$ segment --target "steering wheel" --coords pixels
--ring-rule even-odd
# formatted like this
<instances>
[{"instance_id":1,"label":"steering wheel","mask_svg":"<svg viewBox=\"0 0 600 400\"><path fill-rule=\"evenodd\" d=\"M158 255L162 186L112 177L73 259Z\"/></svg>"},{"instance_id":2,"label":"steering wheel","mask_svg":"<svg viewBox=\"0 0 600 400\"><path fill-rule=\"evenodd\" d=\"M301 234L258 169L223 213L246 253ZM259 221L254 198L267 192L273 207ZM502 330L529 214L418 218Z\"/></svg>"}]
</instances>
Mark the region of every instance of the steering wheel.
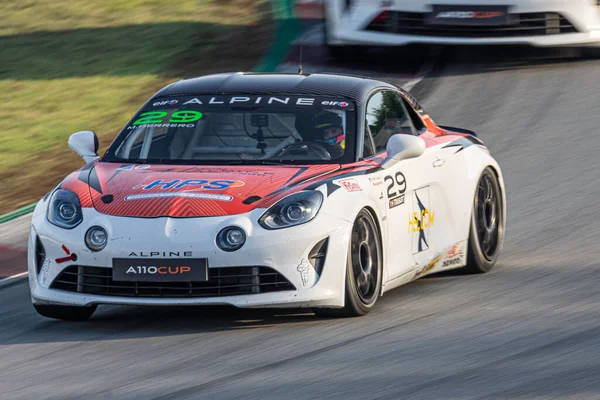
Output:
<instances>
[{"instance_id":1,"label":"steering wheel","mask_svg":"<svg viewBox=\"0 0 600 400\"><path fill-rule=\"evenodd\" d=\"M331 154L327 150L324 144L317 142L297 142L286 146L273 156L282 156L292 152L294 149L299 150L306 151L311 150L315 152L318 156L325 160L332 160Z\"/></svg>"}]
</instances>

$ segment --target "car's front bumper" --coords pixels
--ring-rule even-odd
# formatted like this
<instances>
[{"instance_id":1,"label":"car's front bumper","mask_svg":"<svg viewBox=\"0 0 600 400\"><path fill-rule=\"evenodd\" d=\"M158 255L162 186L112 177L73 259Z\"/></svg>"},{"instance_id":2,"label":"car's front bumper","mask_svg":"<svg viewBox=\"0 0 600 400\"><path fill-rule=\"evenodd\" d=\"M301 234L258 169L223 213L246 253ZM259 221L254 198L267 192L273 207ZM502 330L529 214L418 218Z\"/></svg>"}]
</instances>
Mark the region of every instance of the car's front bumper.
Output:
<instances>
[{"instance_id":1,"label":"car's front bumper","mask_svg":"<svg viewBox=\"0 0 600 400\"><path fill-rule=\"evenodd\" d=\"M468 0L438 0L428 3L409 0L395 0L393 7L381 8L377 2L359 1L349 12L344 10L339 1L328 10L328 43L332 45L377 45L388 46L405 45L414 43L433 44L482 45L530 45L543 47L562 46L583 46L600 44L600 7L587 0L487 0L485 5L509 5L511 14L542 13L557 13L564 17L576 28L577 32L531 36L477 37L465 37L437 35L426 35L394 33L371 31L366 29L372 20L384 10L426 14L432 10L432 4L445 5L467 5L484 3Z\"/></svg>"},{"instance_id":2,"label":"car's front bumper","mask_svg":"<svg viewBox=\"0 0 600 400\"><path fill-rule=\"evenodd\" d=\"M343 305L345 268L351 223L321 212L308 224L280 230L265 230L256 223L263 210L256 210L250 213L223 217L195 218L136 218L118 217L101 214L92 209L84 209L84 222L73 230L64 230L47 222L43 204L39 205L33 217L29 240L28 268L32 301L37 304L56 304L84 306L96 304L151 305L177 305L226 304L238 307L334 307ZM53 287L53 283L65 268L76 266L112 268L112 258L128 258L132 252L137 253L192 251L192 258L208 258L209 274L217 269L257 266L269 267L278 272L292 284L295 290L276 291L264 293L258 293L205 297L190 297L182 296L146 297L142 294L136 295L105 295L87 292L76 285L72 290L59 290ZM247 233L247 241L241 249L233 252L224 252L215 245L216 232L229 225L241 226ZM89 251L84 242L84 235L88 228L95 225L103 226L109 234L109 242L104 250L96 253ZM306 262L309 253L317 243L327 237L328 243L324 266L320 275ZM46 254L45 260L39 266L36 257L36 239L42 243ZM67 255L65 249L77 255L77 261L56 262Z\"/></svg>"}]
</instances>

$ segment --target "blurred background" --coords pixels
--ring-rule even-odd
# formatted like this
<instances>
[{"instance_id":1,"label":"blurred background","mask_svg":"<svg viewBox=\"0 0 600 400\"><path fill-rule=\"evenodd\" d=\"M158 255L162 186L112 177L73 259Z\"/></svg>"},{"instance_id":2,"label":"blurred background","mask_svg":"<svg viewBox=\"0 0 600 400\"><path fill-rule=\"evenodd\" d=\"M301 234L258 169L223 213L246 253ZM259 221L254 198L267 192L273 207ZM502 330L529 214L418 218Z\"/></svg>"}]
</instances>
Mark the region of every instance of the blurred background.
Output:
<instances>
[{"instance_id":1,"label":"blurred background","mask_svg":"<svg viewBox=\"0 0 600 400\"><path fill-rule=\"evenodd\" d=\"M502 166L507 189L507 229L503 253L493 272L479 276L438 275L406 285L383 296L370 314L359 319L323 320L306 311L251 311L193 308L160 309L105 307L88 325L41 320L32 309L25 280L0 290L0 398L104 399L108 398L175 399L183 398L506 399L600 399L600 263L598 258L600 195L598 116L600 69L597 47L583 46L600 39L600 2L593 0L432 0L436 5L475 4L484 19L497 19L494 23L455 21L473 14L453 14L444 6L434 14L451 20L431 30L424 11L435 4L419 0L1 0L0 9L0 203L0 224L0 278L24 272L28 221L31 206L83 162L66 147L70 133L91 129L99 135L101 153L138 108L158 89L181 78L226 71L297 72L301 61L305 73L325 71L375 76L409 89L438 124L475 130ZM382 46L419 31L421 43ZM486 36L504 43L482 43Z\"/></svg>"},{"instance_id":2,"label":"blurred background","mask_svg":"<svg viewBox=\"0 0 600 400\"><path fill-rule=\"evenodd\" d=\"M275 23L272 4L267 0L185 0L174 2L166 0L108 0L104 1L70 0L3 0L0 10L0 117L4 122L0 134L0 179L7 184L0 191L0 215L36 201L56 185L68 173L80 167L80 160L66 148L67 137L74 132L87 129L93 130L99 135L102 152L136 110L160 88L178 79L225 71L252 70L258 65L272 38Z\"/></svg>"}]
</instances>

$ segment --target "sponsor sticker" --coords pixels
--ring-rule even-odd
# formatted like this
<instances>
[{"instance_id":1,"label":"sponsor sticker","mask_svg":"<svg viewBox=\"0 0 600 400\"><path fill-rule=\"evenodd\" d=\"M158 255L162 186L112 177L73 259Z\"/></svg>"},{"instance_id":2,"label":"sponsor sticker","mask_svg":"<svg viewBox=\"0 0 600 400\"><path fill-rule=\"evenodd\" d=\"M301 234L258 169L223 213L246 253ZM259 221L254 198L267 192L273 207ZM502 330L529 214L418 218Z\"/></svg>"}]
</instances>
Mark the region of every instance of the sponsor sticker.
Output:
<instances>
[{"instance_id":1,"label":"sponsor sticker","mask_svg":"<svg viewBox=\"0 0 600 400\"><path fill-rule=\"evenodd\" d=\"M341 101L322 101L321 104L327 106L338 106L344 108L349 106L349 103Z\"/></svg>"},{"instance_id":2,"label":"sponsor sticker","mask_svg":"<svg viewBox=\"0 0 600 400\"><path fill-rule=\"evenodd\" d=\"M184 252L176 251L152 251L146 252L142 251L138 252L133 251L129 253L128 257L141 257L139 258L147 257L161 257L165 258L170 257L192 257L193 255L192 251L182 251Z\"/></svg>"},{"instance_id":3,"label":"sponsor sticker","mask_svg":"<svg viewBox=\"0 0 600 400\"><path fill-rule=\"evenodd\" d=\"M45 286L48 280L48 276L50 267L50 259L45 259L41 269L42 273L42 282Z\"/></svg>"},{"instance_id":4,"label":"sponsor sticker","mask_svg":"<svg viewBox=\"0 0 600 400\"><path fill-rule=\"evenodd\" d=\"M405 200L405 195L403 194L398 197L389 200L389 209L391 209L400 205L404 204Z\"/></svg>"},{"instance_id":5,"label":"sponsor sticker","mask_svg":"<svg viewBox=\"0 0 600 400\"><path fill-rule=\"evenodd\" d=\"M454 258L452 257L462 256L464 252L465 242L461 242L452 246L449 250L447 254L448 259L449 258Z\"/></svg>"},{"instance_id":6,"label":"sponsor sticker","mask_svg":"<svg viewBox=\"0 0 600 400\"><path fill-rule=\"evenodd\" d=\"M142 194L128 195L123 199L127 201L151 199L180 197L178 198L190 198L220 201L228 202L232 200L234 196L206 193L200 193L178 192L170 192L168 193L152 193Z\"/></svg>"},{"instance_id":7,"label":"sponsor sticker","mask_svg":"<svg viewBox=\"0 0 600 400\"><path fill-rule=\"evenodd\" d=\"M445 267L456 266L460 265L462 261L461 258L462 257L457 257L449 259L448 259L443 262L442 267Z\"/></svg>"},{"instance_id":8,"label":"sponsor sticker","mask_svg":"<svg viewBox=\"0 0 600 400\"><path fill-rule=\"evenodd\" d=\"M422 276L432 270L441 259L441 255L438 255L428 264L424 267L415 275L414 279L416 279Z\"/></svg>"},{"instance_id":9,"label":"sponsor sticker","mask_svg":"<svg viewBox=\"0 0 600 400\"><path fill-rule=\"evenodd\" d=\"M415 254L428 250L430 245L430 230L435 222L435 216L434 212L430 207L429 186L416 190L413 195L413 212L408 214L408 232L412 237L412 252Z\"/></svg>"},{"instance_id":10,"label":"sponsor sticker","mask_svg":"<svg viewBox=\"0 0 600 400\"><path fill-rule=\"evenodd\" d=\"M337 183L347 191L349 192L362 191L361 187L355 179L344 179L346 180L341 180L337 182Z\"/></svg>"},{"instance_id":11,"label":"sponsor sticker","mask_svg":"<svg viewBox=\"0 0 600 400\"><path fill-rule=\"evenodd\" d=\"M154 102L152 105L156 107L158 106L173 105L177 104L178 102L178 100L165 100L167 101L162 101Z\"/></svg>"},{"instance_id":12,"label":"sponsor sticker","mask_svg":"<svg viewBox=\"0 0 600 400\"><path fill-rule=\"evenodd\" d=\"M503 17L506 15L503 11L448 11L444 12L441 12L436 15L436 18L441 19L490 19L494 18Z\"/></svg>"},{"instance_id":13,"label":"sponsor sticker","mask_svg":"<svg viewBox=\"0 0 600 400\"><path fill-rule=\"evenodd\" d=\"M158 179L144 186L142 190L150 190L156 188L164 190L169 189L181 189L187 186L195 187L206 190L225 190L231 188L240 187L246 184L245 182L237 180L202 179L198 180L186 180L176 179L169 181L165 181L161 179Z\"/></svg>"},{"instance_id":14,"label":"sponsor sticker","mask_svg":"<svg viewBox=\"0 0 600 400\"><path fill-rule=\"evenodd\" d=\"M177 171L180 173L209 173L211 174L216 173L223 174L228 173L232 173L238 175L261 176L273 176L274 172L262 171L242 170L233 168L201 167L193 167L184 169Z\"/></svg>"},{"instance_id":15,"label":"sponsor sticker","mask_svg":"<svg viewBox=\"0 0 600 400\"><path fill-rule=\"evenodd\" d=\"M508 14L508 6L498 5L433 5L433 12L428 14L425 21L427 24L446 25L483 26L498 26L507 25L518 22Z\"/></svg>"},{"instance_id":16,"label":"sponsor sticker","mask_svg":"<svg viewBox=\"0 0 600 400\"><path fill-rule=\"evenodd\" d=\"M464 256L465 242L461 242L454 245L449 249L447 253L444 261L441 268L449 267L458 266L464 263Z\"/></svg>"},{"instance_id":17,"label":"sponsor sticker","mask_svg":"<svg viewBox=\"0 0 600 400\"><path fill-rule=\"evenodd\" d=\"M208 264L207 259L147 259L115 258L113 261L112 276L115 281L167 282L180 282L203 281L208 280Z\"/></svg>"},{"instance_id":18,"label":"sponsor sticker","mask_svg":"<svg viewBox=\"0 0 600 400\"><path fill-rule=\"evenodd\" d=\"M312 267L308 260L304 259L302 259L301 263L297 266L297 270L300 274L303 286L306 286L308 282L309 278L309 272L311 267Z\"/></svg>"},{"instance_id":19,"label":"sponsor sticker","mask_svg":"<svg viewBox=\"0 0 600 400\"><path fill-rule=\"evenodd\" d=\"M373 186L378 186L383 184L383 178L381 177L371 177L373 178L369 178L369 180Z\"/></svg>"},{"instance_id":20,"label":"sponsor sticker","mask_svg":"<svg viewBox=\"0 0 600 400\"><path fill-rule=\"evenodd\" d=\"M297 105L310 106L314 105L315 99L313 98L298 98L284 97L262 96L258 97L236 96L231 97L212 97L208 98L204 97L201 98L197 97L191 99L183 103L183 105L196 104L202 105L206 104L211 105L237 104L286 105L292 104Z\"/></svg>"}]
</instances>

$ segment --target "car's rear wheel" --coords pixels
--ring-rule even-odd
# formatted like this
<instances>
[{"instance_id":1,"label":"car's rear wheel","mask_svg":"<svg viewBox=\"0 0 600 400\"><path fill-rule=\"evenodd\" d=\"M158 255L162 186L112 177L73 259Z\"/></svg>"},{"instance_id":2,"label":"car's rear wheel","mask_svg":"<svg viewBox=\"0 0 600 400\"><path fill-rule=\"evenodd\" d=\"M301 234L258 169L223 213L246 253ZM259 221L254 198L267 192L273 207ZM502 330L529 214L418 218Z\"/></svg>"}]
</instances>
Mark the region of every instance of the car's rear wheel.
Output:
<instances>
[{"instance_id":1,"label":"car's rear wheel","mask_svg":"<svg viewBox=\"0 0 600 400\"><path fill-rule=\"evenodd\" d=\"M97 305L81 307L79 306L70 306L48 305L33 304L36 311L42 316L49 318L71 321L84 321L89 319L93 315L97 308Z\"/></svg>"},{"instance_id":2,"label":"car's rear wheel","mask_svg":"<svg viewBox=\"0 0 600 400\"><path fill-rule=\"evenodd\" d=\"M505 220L503 198L498 178L494 171L488 166L481 175L474 196L467 256L467 266L462 270L467 273L484 273L490 271L497 261L504 239Z\"/></svg>"},{"instance_id":3,"label":"car's rear wheel","mask_svg":"<svg viewBox=\"0 0 600 400\"><path fill-rule=\"evenodd\" d=\"M345 286L345 304L343 308L320 308L314 310L317 315L336 317L353 317L365 315L373 308L381 292L382 274L382 246L378 226L372 214L364 208L357 216L353 225L347 260Z\"/></svg>"}]
</instances>

